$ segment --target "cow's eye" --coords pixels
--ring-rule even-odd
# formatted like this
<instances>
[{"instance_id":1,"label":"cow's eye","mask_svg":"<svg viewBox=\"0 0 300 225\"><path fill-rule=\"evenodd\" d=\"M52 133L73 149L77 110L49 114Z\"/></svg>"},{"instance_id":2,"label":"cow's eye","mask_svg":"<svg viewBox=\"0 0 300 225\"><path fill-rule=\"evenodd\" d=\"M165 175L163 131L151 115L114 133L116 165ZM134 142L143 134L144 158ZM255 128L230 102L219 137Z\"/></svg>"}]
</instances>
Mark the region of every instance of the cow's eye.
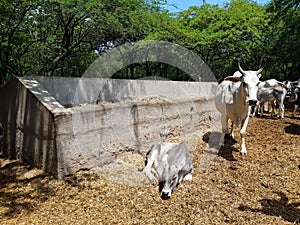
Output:
<instances>
[{"instance_id":1,"label":"cow's eye","mask_svg":"<svg viewBox=\"0 0 300 225\"><path fill-rule=\"evenodd\" d=\"M176 177L173 177L170 183L171 185L172 186L176 180Z\"/></svg>"},{"instance_id":2,"label":"cow's eye","mask_svg":"<svg viewBox=\"0 0 300 225\"><path fill-rule=\"evenodd\" d=\"M242 82L243 85L246 86L247 86L246 82Z\"/></svg>"},{"instance_id":3,"label":"cow's eye","mask_svg":"<svg viewBox=\"0 0 300 225\"><path fill-rule=\"evenodd\" d=\"M260 82L258 82L256 86L259 86Z\"/></svg>"}]
</instances>

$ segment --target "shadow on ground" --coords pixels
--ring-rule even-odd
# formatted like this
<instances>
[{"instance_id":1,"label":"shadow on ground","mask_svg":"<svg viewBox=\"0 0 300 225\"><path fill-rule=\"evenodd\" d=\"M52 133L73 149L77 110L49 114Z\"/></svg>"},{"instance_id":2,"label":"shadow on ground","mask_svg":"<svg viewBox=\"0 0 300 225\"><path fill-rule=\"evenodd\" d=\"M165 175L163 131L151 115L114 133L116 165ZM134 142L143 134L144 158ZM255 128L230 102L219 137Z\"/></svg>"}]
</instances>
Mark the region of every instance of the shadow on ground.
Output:
<instances>
[{"instance_id":1,"label":"shadow on ground","mask_svg":"<svg viewBox=\"0 0 300 225\"><path fill-rule=\"evenodd\" d=\"M0 160L0 207L2 210L0 212L0 218L8 217L13 218L22 211L30 212L38 202L45 202L48 198L49 195L53 194L53 190L48 187L48 182L40 183L41 179L45 178L47 175L40 170L34 170L18 161L9 161L1 159Z\"/></svg>"},{"instance_id":2,"label":"shadow on ground","mask_svg":"<svg viewBox=\"0 0 300 225\"><path fill-rule=\"evenodd\" d=\"M280 199L263 199L259 200L261 207L259 208L253 208L243 205L239 205L239 210L244 211L249 211L257 213L262 213L269 216L276 216L282 218L288 222L290 222L296 224L300 224L300 211L298 207L300 206L300 202L293 203L289 203L289 199L287 197L283 192L279 191L280 192L273 192L278 195Z\"/></svg>"},{"instance_id":3,"label":"shadow on ground","mask_svg":"<svg viewBox=\"0 0 300 225\"><path fill-rule=\"evenodd\" d=\"M227 160L230 161L236 161L236 160L233 155L233 152L238 152L238 151L234 146L237 142L235 139L228 135L225 135L225 145L220 147L218 151L218 156L222 157ZM221 132L208 132L204 134L202 138L203 141L209 144L209 147L212 147L218 145L215 143L219 142L221 136Z\"/></svg>"}]
</instances>

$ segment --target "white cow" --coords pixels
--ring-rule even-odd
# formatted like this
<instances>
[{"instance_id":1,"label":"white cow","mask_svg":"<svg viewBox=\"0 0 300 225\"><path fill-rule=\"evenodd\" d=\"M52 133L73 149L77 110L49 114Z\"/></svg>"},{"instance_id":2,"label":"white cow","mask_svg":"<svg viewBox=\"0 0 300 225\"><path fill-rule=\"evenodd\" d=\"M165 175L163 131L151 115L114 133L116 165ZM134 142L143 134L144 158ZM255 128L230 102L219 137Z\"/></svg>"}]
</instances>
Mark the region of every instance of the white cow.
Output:
<instances>
[{"instance_id":1,"label":"white cow","mask_svg":"<svg viewBox=\"0 0 300 225\"><path fill-rule=\"evenodd\" d=\"M150 180L158 180L161 188L161 196L163 199L167 199L171 197L171 193L174 191L181 181L182 179L187 180L192 180L193 167L191 158L186 145L184 142L178 143L160 142L160 143L153 145L147 155L147 162L146 166L142 170Z\"/></svg>"},{"instance_id":2,"label":"white cow","mask_svg":"<svg viewBox=\"0 0 300 225\"><path fill-rule=\"evenodd\" d=\"M274 113L275 103L276 101L279 107L279 116L280 118L284 118L284 102L288 89L285 84L275 79L271 79L261 82L260 83L258 89L257 97L259 101L260 112L260 116L262 116L264 107L263 107L266 102L271 102L272 107L272 111L271 115L272 117ZM257 109L253 110L256 111L256 110Z\"/></svg>"},{"instance_id":3,"label":"white cow","mask_svg":"<svg viewBox=\"0 0 300 225\"><path fill-rule=\"evenodd\" d=\"M222 128L222 134L220 140L220 144L224 146L224 137L226 133L229 133L228 124L228 120L231 119L231 136L233 136L233 131L234 125L238 125L241 124L240 134L241 138L241 145L240 149L242 154L246 155L247 153L244 136L248 123L251 107L258 104L257 96L257 92L259 83L260 74L263 69L262 67L257 71L244 71L241 67L239 63L238 65L239 71L235 72L233 76L226 77L223 82L220 83L217 88L215 98L215 105L217 109L221 114Z\"/></svg>"}]
</instances>

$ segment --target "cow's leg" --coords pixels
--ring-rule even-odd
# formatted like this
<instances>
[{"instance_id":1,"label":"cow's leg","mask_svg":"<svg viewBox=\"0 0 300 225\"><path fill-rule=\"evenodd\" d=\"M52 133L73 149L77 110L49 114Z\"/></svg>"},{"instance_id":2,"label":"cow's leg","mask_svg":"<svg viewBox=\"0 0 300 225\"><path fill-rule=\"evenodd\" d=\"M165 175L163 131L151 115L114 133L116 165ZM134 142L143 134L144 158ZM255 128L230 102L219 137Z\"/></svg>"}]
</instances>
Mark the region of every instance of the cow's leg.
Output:
<instances>
[{"instance_id":1,"label":"cow's leg","mask_svg":"<svg viewBox=\"0 0 300 225\"><path fill-rule=\"evenodd\" d=\"M224 144L225 134L229 132L228 129L228 119L227 117L222 115L221 118L222 127L222 131L219 143L219 145L224 146Z\"/></svg>"},{"instance_id":2,"label":"cow's leg","mask_svg":"<svg viewBox=\"0 0 300 225\"><path fill-rule=\"evenodd\" d=\"M230 134L228 123L229 123L229 118L226 117L225 131L225 134ZM231 119L230 122L232 122Z\"/></svg>"},{"instance_id":3,"label":"cow's leg","mask_svg":"<svg viewBox=\"0 0 300 225\"><path fill-rule=\"evenodd\" d=\"M271 113L271 117L273 117L276 112L275 111L276 105L276 101L271 100L273 101L270 102L272 110Z\"/></svg>"},{"instance_id":4,"label":"cow's leg","mask_svg":"<svg viewBox=\"0 0 300 225\"><path fill-rule=\"evenodd\" d=\"M276 114L276 110L275 112L276 106L276 100L272 100L269 102L271 109L271 117L275 116L273 115Z\"/></svg>"},{"instance_id":5,"label":"cow's leg","mask_svg":"<svg viewBox=\"0 0 300 225\"><path fill-rule=\"evenodd\" d=\"M243 127L246 127L245 124L249 123L245 121L244 122L240 131L241 143L241 148L240 146L241 150L241 154L244 155L248 154L247 153L245 142L245 140L244 136L246 132L246 128Z\"/></svg>"},{"instance_id":6,"label":"cow's leg","mask_svg":"<svg viewBox=\"0 0 300 225\"><path fill-rule=\"evenodd\" d=\"M256 105L257 106L253 106L251 110L252 110L251 117L254 117L255 116L258 109L258 106Z\"/></svg>"},{"instance_id":7,"label":"cow's leg","mask_svg":"<svg viewBox=\"0 0 300 225\"><path fill-rule=\"evenodd\" d=\"M184 168L183 179L185 181L192 181L192 177L194 176L192 176L194 169L190 167L192 167L192 162L190 162L186 164L186 168L189 170L185 170Z\"/></svg>"},{"instance_id":8,"label":"cow's leg","mask_svg":"<svg viewBox=\"0 0 300 225\"><path fill-rule=\"evenodd\" d=\"M234 137L234 125L233 121L231 121L231 126L230 135L233 139Z\"/></svg>"},{"instance_id":9,"label":"cow's leg","mask_svg":"<svg viewBox=\"0 0 300 225\"><path fill-rule=\"evenodd\" d=\"M183 179L185 181L192 181L192 173L188 173L190 174L185 175Z\"/></svg>"},{"instance_id":10,"label":"cow's leg","mask_svg":"<svg viewBox=\"0 0 300 225\"><path fill-rule=\"evenodd\" d=\"M261 119L261 117L262 117L264 113L264 109L266 101L264 100L262 100L258 105L258 111Z\"/></svg>"},{"instance_id":11,"label":"cow's leg","mask_svg":"<svg viewBox=\"0 0 300 225\"><path fill-rule=\"evenodd\" d=\"M270 111L270 107L272 107L271 103L272 104L273 103L269 102L267 104L267 110L268 114Z\"/></svg>"},{"instance_id":12,"label":"cow's leg","mask_svg":"<svg viewBox=\"0 0 300 225\"><path fill-rule=\"evenodd\" d=\"M245 138L244 136L246 132L247 124L248 126L249 116L249 112L248 114L244 120L242 120L240 133L241 141L241 154L246 155L247 153L245 142Z\"/></svg>"},{"instance_id":13,"label":"cow's leg","mask_svg":"<svg viewBox=\"0 0 300 225\"><path fill-rule=\"evenodd\" d=\"M178 173L178 185L182 180L186 180L185 177L186 176L188 175L184 172L182 171Z\"/></svg>"},{"instance_id":14,"label":"cow's leg","mask_svg":"<svg viewBox=\"0 0 300 225\"><path fill-rule=\"evenodd\" d=\"M260 118L263 116L264 108L264 103L260 104L259 104Z\"/></svg>"},{"instance_id":15,"label":"cow's leg","mask_svg":"<svg viewBox=\"0 0 300 225\"><path fill-rule=\"evenodd\" d=\"M292 114L292 117L294 117L296 113L299 106L300 105L295 104L294 106L294 110Z\"/></svg>"},{"instance_id":16,"label":"cow's leg","mask_svg":"<svg viewBox=\"0 0 300 225\"><path fill-rule=\"evenodd\" d=\"M147 156L147 163L143 170L141 171L152 181L156 180L155 179L155 178L151 171L152 171L152 167L157 159L159 153L159 149L158 145L153 145L148 155Z\"/></svg>"},{"instance_id":17,"label":"cow's leg","mask_svg":"<svg viewBox=\"0 0 300 225\"><path fill-rule=\"evenodd\" d=\"M284 118L284 106L283 101L279 103L279 106L280 118Z\"/></svg>"}]
</instances>

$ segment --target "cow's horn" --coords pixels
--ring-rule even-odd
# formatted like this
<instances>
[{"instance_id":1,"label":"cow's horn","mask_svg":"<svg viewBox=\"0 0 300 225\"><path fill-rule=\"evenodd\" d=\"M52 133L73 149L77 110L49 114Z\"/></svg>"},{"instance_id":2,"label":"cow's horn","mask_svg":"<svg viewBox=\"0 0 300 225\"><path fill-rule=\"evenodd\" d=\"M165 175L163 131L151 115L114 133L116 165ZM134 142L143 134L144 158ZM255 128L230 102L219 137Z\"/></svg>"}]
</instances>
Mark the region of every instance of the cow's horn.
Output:
<instances>
[{"instance_id":1,"label":"cow's horn","mask_svg":"<svg viewBox=\"0 0 300 225\"><path fill-rule=\"evenodd\" d=\"M244 76L246 72L241 68L240 63L239 61L238 63L238 67L240 72L241 72Z\"/></svg>"},{"instance_id":2,"label":"cow's horn","mask_svg":"<svg viewBox=\"0 0 300 225\"><path fill-rule=\"evenodd\" d=\"M259 75L263 70L263 68L260 68L257 72L256 70L256 74Z\"/></svg>"}]
</instances>

